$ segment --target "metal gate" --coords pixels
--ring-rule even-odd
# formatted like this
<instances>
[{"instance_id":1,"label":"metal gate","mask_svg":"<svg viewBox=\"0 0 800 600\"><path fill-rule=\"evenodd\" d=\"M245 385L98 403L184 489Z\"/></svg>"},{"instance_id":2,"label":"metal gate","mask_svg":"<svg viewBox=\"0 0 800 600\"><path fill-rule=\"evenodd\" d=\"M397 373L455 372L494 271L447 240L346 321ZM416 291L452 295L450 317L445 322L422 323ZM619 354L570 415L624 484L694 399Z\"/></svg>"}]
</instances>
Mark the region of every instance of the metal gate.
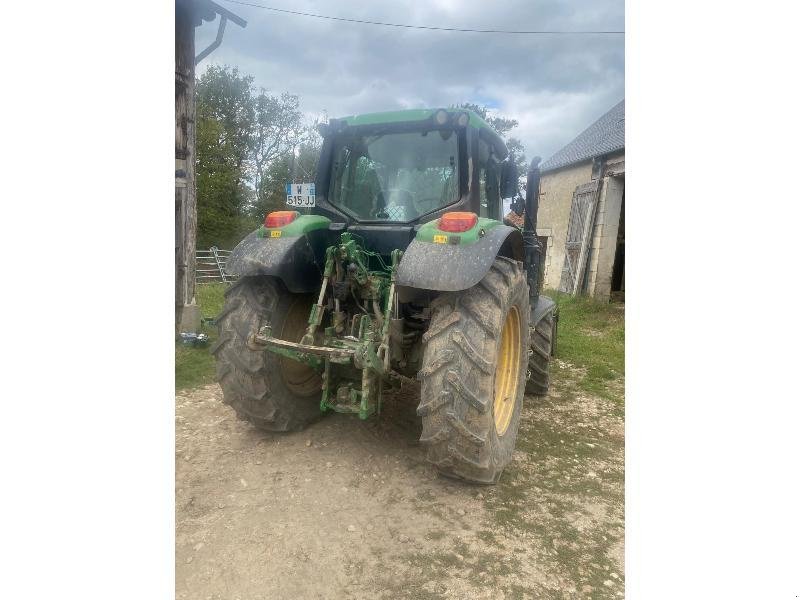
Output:
<instances>
[{"instance_id":1,"label":"metal gate","mask_svg":"<svg viewBox=\"0 0 800 600\"><path fill-rule=\"evenodd\" d=\"M594 224L599 184L599 179L589 183L578 186L574 191L565 245L565 258L559 287L559 291L575 295L580 289L583 276Z\"/></svg>"},{"instance_id":2,"label":"metal gate","mask_svg":"<svg viewBox=\"0 0 800 600\"><path fill-rule=\"evenodd\" d=\"M196 280L197 284L221 282L229 283L237 278L225 273L225 267L231 251L219 249L213 245L208 251L197 250L196 255Z\"/></svg>"}]
</instances>

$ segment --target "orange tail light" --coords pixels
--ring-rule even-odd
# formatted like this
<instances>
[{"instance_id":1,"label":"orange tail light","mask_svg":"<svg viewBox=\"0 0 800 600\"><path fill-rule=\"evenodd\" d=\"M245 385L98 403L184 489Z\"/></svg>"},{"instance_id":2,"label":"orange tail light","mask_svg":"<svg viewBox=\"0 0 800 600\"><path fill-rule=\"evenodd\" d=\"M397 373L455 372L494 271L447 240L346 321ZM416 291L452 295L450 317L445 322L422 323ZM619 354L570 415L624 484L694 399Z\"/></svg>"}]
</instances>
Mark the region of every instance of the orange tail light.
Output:
<instances>
[{"instance_id":1,"label":"orange tail light","mask_svg":"<svg viewBox=\"0 0 800 600\"><path fill-rule=\"evenodd\" d=\"M439 220L438 225L438 229L442 231L457 233L468 231L475 226L478 220L477 214L470 212L446 212Z\"/></svg>"},{"instance_id":2,"label":"orange tail light","mask_svg":"<svg viewBox=\"0 0 800 600\"><path fill-rule=\"evenodd\" d=\"M275 211L268 214L265 219L264 224L265 228L276 228L284 226L294 221L299 215L299 211Z\"/></svg>"}]
</instances>

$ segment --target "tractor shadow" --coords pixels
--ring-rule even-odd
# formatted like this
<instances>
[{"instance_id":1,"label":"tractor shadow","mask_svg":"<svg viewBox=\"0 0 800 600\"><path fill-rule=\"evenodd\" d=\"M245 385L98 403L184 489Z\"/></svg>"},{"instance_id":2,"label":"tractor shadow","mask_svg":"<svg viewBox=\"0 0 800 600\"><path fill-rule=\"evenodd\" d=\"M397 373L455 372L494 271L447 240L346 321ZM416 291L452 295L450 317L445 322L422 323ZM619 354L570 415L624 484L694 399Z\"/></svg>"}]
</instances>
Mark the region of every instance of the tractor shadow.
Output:
<instances>
[{"instance_id":1,"label":"tractor shadow","mask_svg":"<svg viewBox=\"0 0 800 600\"><path fill-rule=\"evenodd\" d=\"M305 456L303 466L315 471L331 463L340 469L356 472L372 469L381 470L400 464L403 470L424 471L426 480L437 478L433 468L425 461L425 453L418 442L422 429L421 419L415 413L419 403L420 385L415 383L404 383L402 388L385 390L380 414L372 416L366 420L359 419L357 415L330 412L301 431L286 433L272 433L259 430L247 423L231 419L228 424L239 431L239 439L235 449L246 454L269 454L272 460L295 453Z\"/></svg>"},{"instance_id":2,"label":"tractor shadow","mask_svg":"<svg viewBox=\"0 0 800 600\"><path fill-rule=\"evenodd\" d=\"M402 388L385 390L380 414L363 421L353 414L328 413L302 431L287 433L270 433L261 431L241 421L235 427L241 432L233 451L254 462L258 461L260 470L267 467L302 481L309 480L320 490L331 490L335 498L342 489L365 494L373 499L383 498L387 502L405 502L409 505L441 517L465 503L471 504L487 490L487 486L441 476L426 458L426 451L419 442L423 424L415 412L420 400L420 384L408 382Z\"/></svg>"},{"instance_id":3,"label":"tractor shadow","mask_svg":"<svg viewBox=\"0 0 800 600\"><path fill-rule=\"evenodd\" d=\"M340 444L349 444L355 453L356 460L373 459L392 462L399 459L408 466L427 468L424 452L418 441L422 430L421 420L416 414L416 409L419 403L420 386L413 384L404 384L403 388L384 391L380 414L373 416L366 420L361 420L355 415L333 413L326 416L308 428L307 433L312 436L319 435L327 437L331 435L338 439ZM334 439L328 443L337 443Z\"/></svg>"}]
</instances>

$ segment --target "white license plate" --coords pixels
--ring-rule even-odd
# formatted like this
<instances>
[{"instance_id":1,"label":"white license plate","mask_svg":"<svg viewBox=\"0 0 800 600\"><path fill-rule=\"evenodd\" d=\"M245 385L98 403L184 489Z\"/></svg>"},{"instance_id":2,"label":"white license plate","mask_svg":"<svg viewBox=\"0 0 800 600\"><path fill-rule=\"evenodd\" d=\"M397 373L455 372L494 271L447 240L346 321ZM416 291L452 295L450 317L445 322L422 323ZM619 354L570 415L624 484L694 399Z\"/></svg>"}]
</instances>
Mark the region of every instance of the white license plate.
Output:
<instances>
[{"instance_id":1,"label":"white license plate","mask_svg":"<svg viewBox=\"0 0 800 600\"><path fill-rule=\"evenodd\" d=\"M286 204L289 206L298 207L315 207L315 196L287 196Z\"/></svg>"},{"instance_id":2,"label":"white license plate","mask_svg":"<svg viewBox=\"0 0 800 600\"><path fill-rule=\"evenodd\" d=\"M287 206L298 207L315 207L315 183L306 183L296 184L286 183L286 202Z\"/></svg>"}]
</instances>

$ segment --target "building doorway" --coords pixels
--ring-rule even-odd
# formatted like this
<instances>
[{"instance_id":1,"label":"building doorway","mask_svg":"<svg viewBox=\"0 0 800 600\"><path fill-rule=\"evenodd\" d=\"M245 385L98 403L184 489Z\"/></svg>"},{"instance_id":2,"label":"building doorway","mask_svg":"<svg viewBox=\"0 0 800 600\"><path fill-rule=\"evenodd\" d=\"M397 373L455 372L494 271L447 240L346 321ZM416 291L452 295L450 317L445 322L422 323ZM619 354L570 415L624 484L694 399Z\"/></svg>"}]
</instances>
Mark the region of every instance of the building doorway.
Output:
<instances>
[{"instance_id":1,"label":"building doorway","mask_svg":"<svg viewBox=\"0 0 800 600\"><path fill-rule=\"evenodd\" d=\"M624 301L625 281L624 256L625 252L625 193L623 188L622 200L620 211L619 224L617 236L615 256L612 273L611 292L611 297L612 301Z\"/></svg>"}]
</instances>

